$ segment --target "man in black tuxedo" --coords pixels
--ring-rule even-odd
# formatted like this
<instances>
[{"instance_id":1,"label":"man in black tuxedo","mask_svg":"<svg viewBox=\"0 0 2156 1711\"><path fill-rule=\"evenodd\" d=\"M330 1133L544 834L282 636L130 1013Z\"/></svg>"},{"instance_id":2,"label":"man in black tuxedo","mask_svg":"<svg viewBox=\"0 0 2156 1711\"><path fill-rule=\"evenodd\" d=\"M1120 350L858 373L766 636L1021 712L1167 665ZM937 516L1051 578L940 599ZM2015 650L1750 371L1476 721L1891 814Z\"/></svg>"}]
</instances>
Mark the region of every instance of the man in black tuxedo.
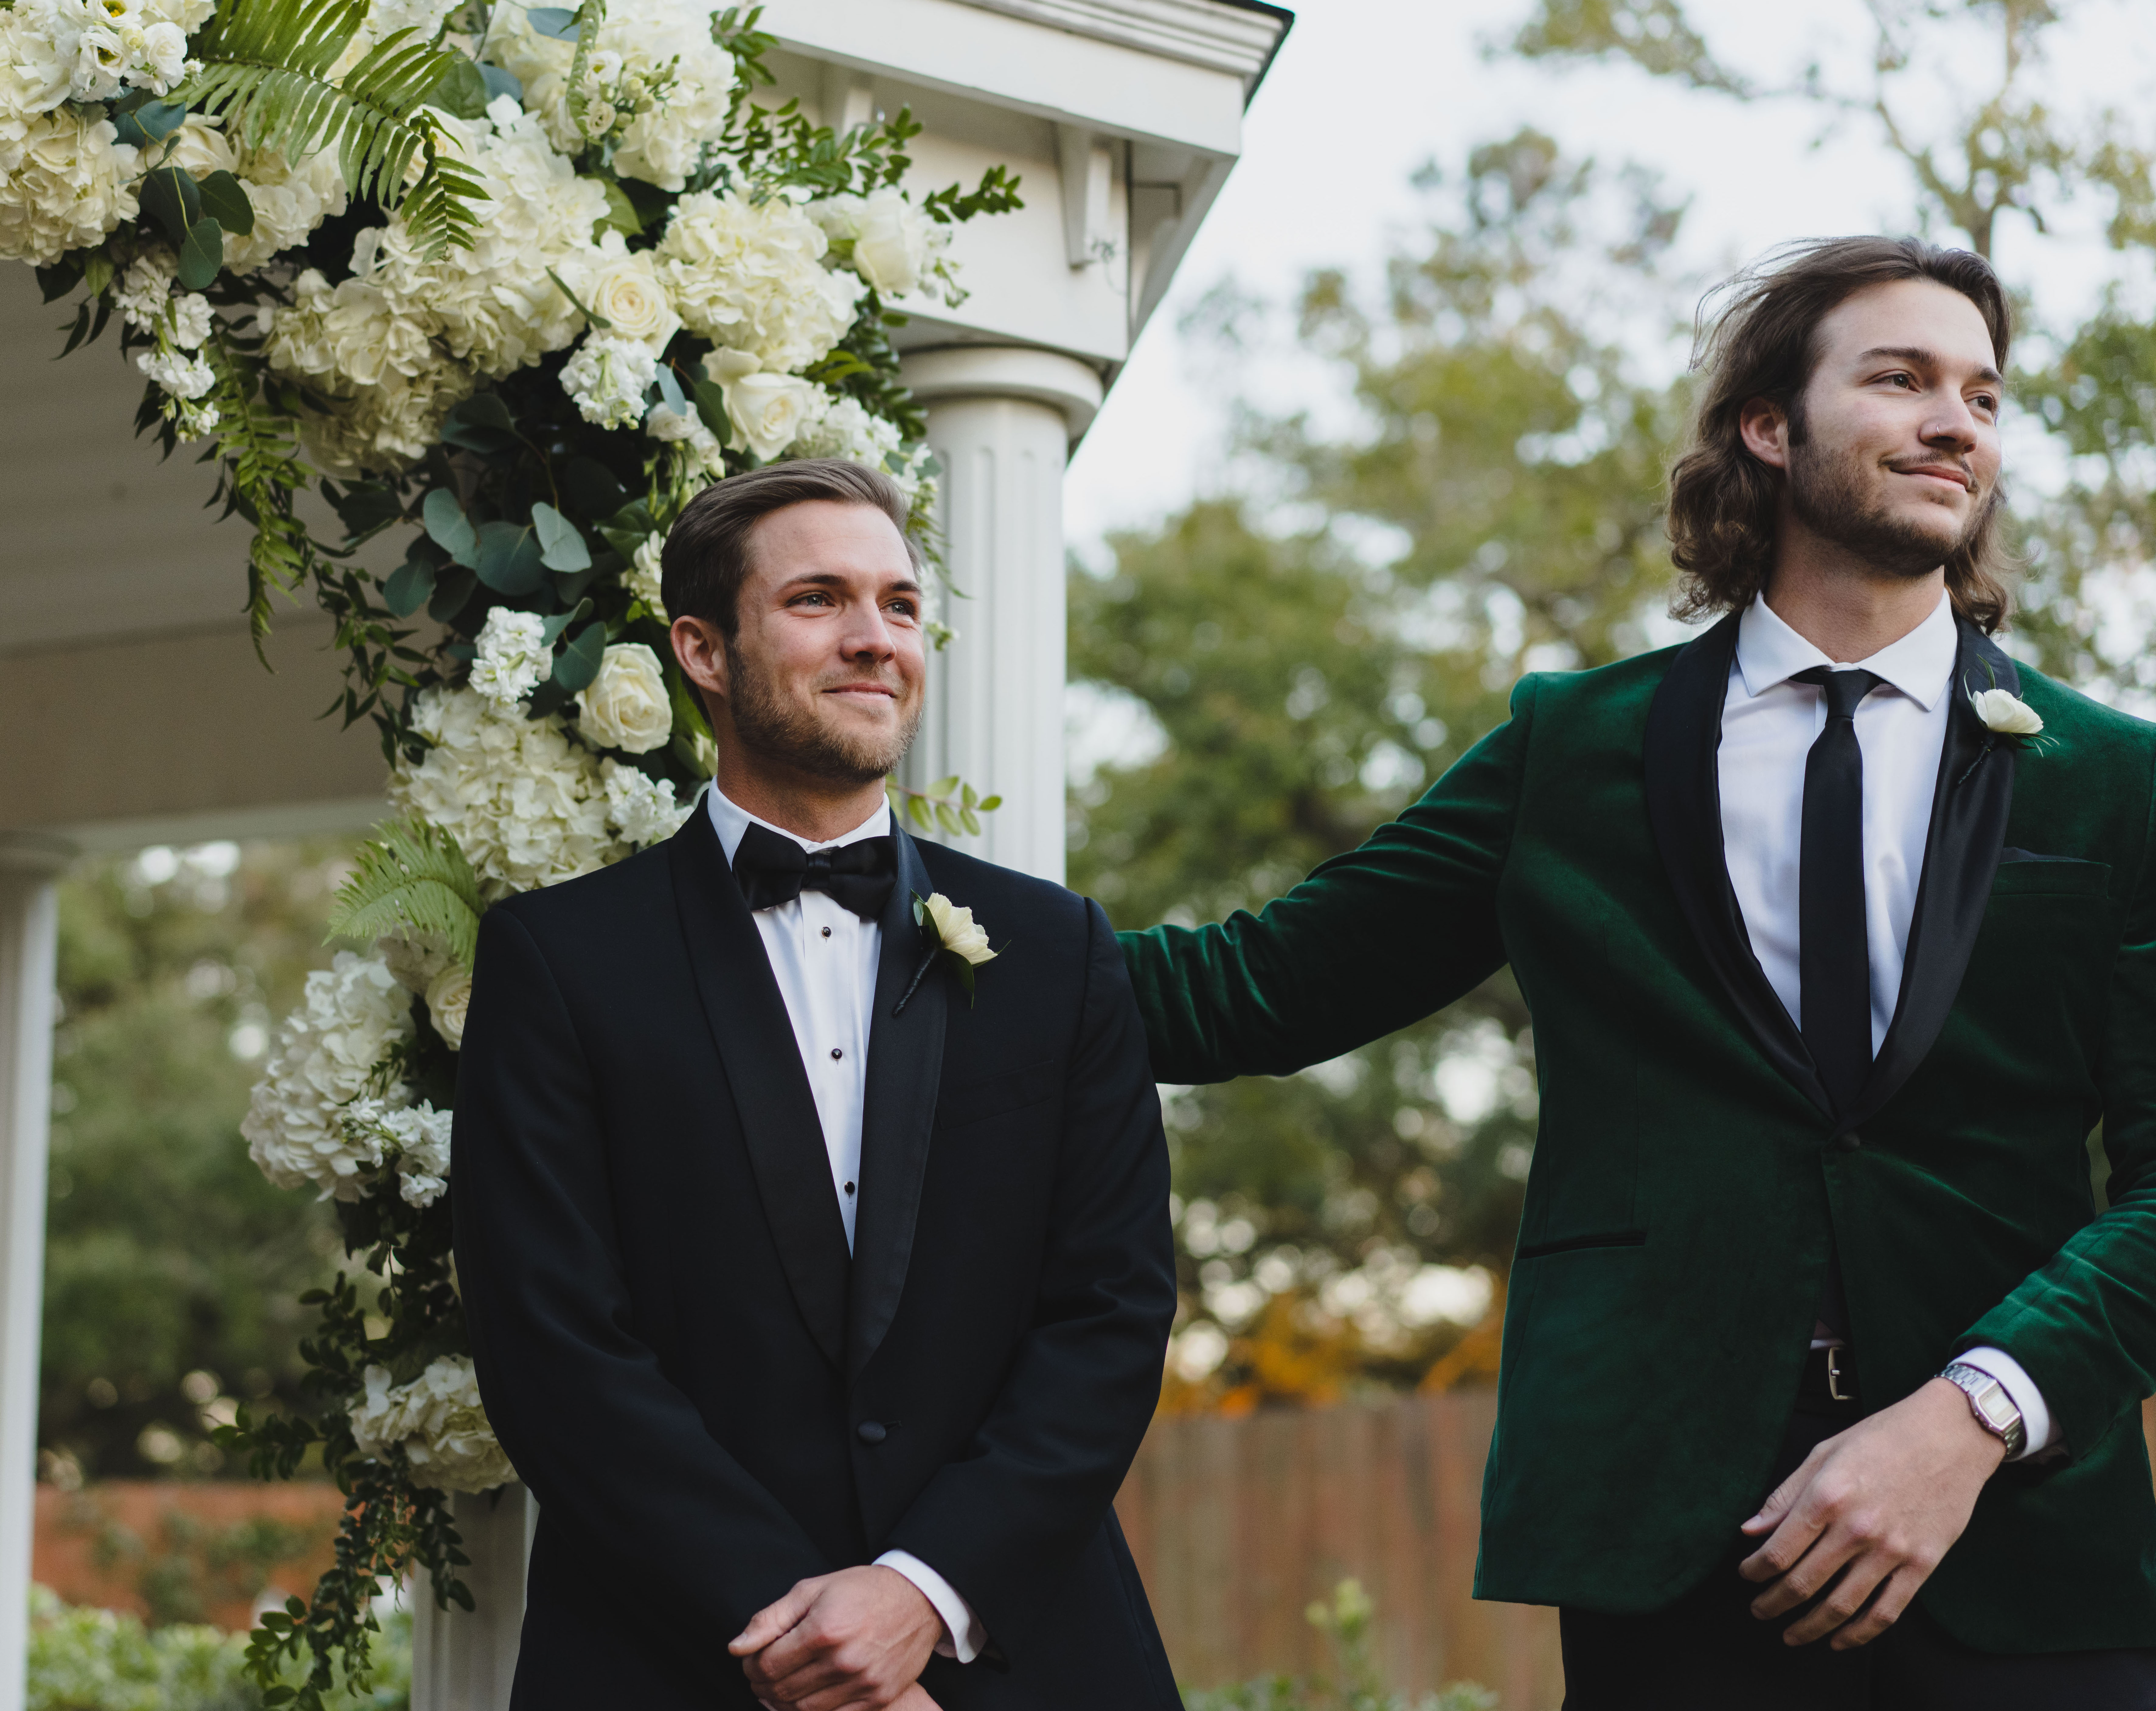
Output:
<instances>
[{"instance_id":1,"label":"man in black tuxedo","mask_svg":"<svg viewBox=\"0 0 2156 1711\"><path fill-rule=\"evenodd\" d=\"M782 1706L798 1711L1178 1706L1168 1662L1111 1504L1153 1411L1174 1299L1165 1147L1142 1030L1116 945L1098 907L1058 888L911 838L892 824L883 786L918 725L925 674L919 563L894 484L853 464L801 460L732 478L696 497L669 536L662 580L677 658L710 711L719 754L715 787L669 843L598 873L498 904L485 915L456 1106L456 1258L488 1415L540 1508L513 1704L521 1711ZM963 933L915 909L940 893L1004 948L975 967Z\"/></svg>"}]
</instances>

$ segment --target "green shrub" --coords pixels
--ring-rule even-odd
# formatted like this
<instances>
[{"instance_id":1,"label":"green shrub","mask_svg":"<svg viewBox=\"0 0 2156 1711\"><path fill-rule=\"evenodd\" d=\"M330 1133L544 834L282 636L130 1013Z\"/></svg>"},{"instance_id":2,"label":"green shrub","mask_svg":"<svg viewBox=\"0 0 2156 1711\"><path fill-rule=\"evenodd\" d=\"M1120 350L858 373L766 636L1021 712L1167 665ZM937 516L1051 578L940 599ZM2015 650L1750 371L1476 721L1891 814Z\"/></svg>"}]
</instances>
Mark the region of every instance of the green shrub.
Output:
<instances>
[{"instance_id":1,"label":"green shrub","mask_svg":"<svg viewBox=\"0 0 2156 1711\"><path fill-rule=\"evenodd\" d=\"M1370 1632L1375 1607L1358 1580L1341 1580L1330 1600L1314 1602L1306 1612L1306 1620L1328 1636L1334 1655L1334 1676L1305 1679L1275 1675L1217 1688L1183 1690L1185 1711L1496 1711L1497 1694L1477 1684L1461 1681L1414 1701L1386 1689L1371 1653Z\"/></svg>"}]
</instances>

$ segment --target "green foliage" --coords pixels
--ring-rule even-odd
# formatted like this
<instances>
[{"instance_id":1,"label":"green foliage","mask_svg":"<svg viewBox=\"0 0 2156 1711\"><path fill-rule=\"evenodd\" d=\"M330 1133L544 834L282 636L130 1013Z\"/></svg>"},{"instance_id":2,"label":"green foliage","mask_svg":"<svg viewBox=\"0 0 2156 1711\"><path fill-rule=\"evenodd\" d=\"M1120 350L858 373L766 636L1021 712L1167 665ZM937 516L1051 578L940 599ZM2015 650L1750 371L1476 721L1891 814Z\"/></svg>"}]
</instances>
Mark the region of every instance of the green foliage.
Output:
<instances>
[{"instance_id":1,"label":"green foliage","mask_svg":"<svg viewBox=\"0 0 2156 1711\"><path fill-rule=\"evenodd\" d=\"M418 820L408 822L384 822L360 849L357 866L336 894L328 924L329 935L367 941L401 933L440 937L459 962L469 969L474 961L479 917L484 908L475 876L454 838L445 832Z\"/></svg>"},{"instance_id":2,"label":"green foliage","mask_svg":"<svg viewBox=\"0 0 2156 1711\"><path fill-rule=\"evenodd\" d=\"M46 1478L60 1480L234 1473L210 1437L217 1420L243 1399L259 1410L305 1408L297 1293L326 1279L339 1238L330 1208L277 1190L254 1167L238 1133L271 1019L292 1006L318 949L344 846L320 842L304 847L221 848L84 864L60 888L60 965L38 1431Z\"/></svg>"},{"instance_id":3,"label":"green foliage","mask_svg":"<svg viewBox=\"0 0 2156 1711\"><path fill-rule=\"evenodd\" d=\"M269 1517L254 1517L222 1526L212 1525L174 1508L162 1512L156 1538L147 1539L104 1514L94 1486L71 1499L62 1525L90 1534L93 1560L106 1573L122 1571L146 1606L151 1627L207 1621L211 1604L251 1601L264 1590L274 1567L305 1555L322 1541L314 1530Z\"/></svg>"},{"instance_id":4,"label":"green foliage","mask_svg":"<svg viewBox=\"0 0 2156 1711\"><path fill-rule=\"evenodd\" d=\"M1358 1580L1340 1581L1330 1598L1312 1603L1305 1619L1328 1637L1334 1656L1334 1676L1306 1681L1278 1674L1212 1690L1183 1690L1185 1711L1496 1711L1499 1696L1478 1684L1461 1681L1414 1700L1388 1690L1371 1652L1371 1632L1376 1609Z\"/></svg>"},{"instance_id":5,"label":"green foliage","mask_svg":"<svg viewBox=\"0 0 2156 1711\"><path fill-rule=\"evenodd\" d=\"M331 74L368 15L367 0L233 0L195 43L203 66L173 95L204 115L224 115L232 129L294 161L323 149L333 150L352 197L401 210L415 238L431 252L452 244L469 248L481 187L469 168L439 148L447 140L426 105L459 59L399 30L374 44L356 66L334 82ZM406 189L408 172L416 156L424 163L418 181Z\"/></svg>"}]
</instances>

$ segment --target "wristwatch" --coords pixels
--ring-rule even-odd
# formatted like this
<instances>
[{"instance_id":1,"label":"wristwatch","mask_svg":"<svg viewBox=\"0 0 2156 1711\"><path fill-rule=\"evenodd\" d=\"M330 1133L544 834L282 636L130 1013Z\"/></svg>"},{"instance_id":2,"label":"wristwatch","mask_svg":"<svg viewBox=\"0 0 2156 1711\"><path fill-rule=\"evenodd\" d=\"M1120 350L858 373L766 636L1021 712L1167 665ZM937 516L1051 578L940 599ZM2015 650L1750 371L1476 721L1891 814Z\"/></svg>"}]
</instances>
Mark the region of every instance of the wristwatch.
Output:
<instances>
[{"instance_id":1,"label":"wristwatch","mask_svg":"<svg viewBox=\"0 0 2156 1711\"><path fill-rule=\"evenodd\" d=\"M2020 1456L2026 1447L2027 1436L2022 1416L2005 1386L1987 1371L1957 1361L1949 1365L1938 1375L1964 1391L1978 1424L2004 1443L2008 1461Z\"/></svg>"}]
</instances>

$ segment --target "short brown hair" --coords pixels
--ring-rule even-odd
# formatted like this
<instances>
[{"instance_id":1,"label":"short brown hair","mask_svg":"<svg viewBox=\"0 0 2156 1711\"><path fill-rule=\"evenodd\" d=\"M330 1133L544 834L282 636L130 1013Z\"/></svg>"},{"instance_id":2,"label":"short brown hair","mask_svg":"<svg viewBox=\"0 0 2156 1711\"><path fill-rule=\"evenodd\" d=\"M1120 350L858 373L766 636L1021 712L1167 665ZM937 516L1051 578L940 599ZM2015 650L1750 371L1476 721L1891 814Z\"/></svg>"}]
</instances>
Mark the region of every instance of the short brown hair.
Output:
<instances>
[{"instance_id":1,"label":"short brown hair","mask_svg":"<svg viewBox=\"0 0 2156 1711\"><path fill-rule=\"evenodd\" d=\"M684 509L667 535L662 551L661 598L670 615L697 617L716 624L729 640L738 633L737 595L749 570L748 536L757 521L773 512L797 504L821 501L868 506L882 511L898 530L917 573L925 566L921 548L908 530L909 506L899 486L884 472L842 459L806 458L772 464L726 478L700 491Z\"/></svg>"},{"instance_id":2,"label":"short brown hair","mask_svg":"<svg viewBox=\"0 0 2156 1711\"><path fill-rule=\"evenodd\" d=\"M1671 603L1675 616L1691 620L1741 607L1762 589L1772 566L1784 473L1760 463L1742 443L1741 413L1750 400L1765 398L1788 412L1794 436L1803 434L1803 395L1818 363L1817 330L1827 315L1852 295L1868 287L1911 279L1929 279L1967 296L1984 318L1998 368L2005 371L2012 332L2011 307L1999 280L1985 259L1969 251L1939 248L1913 238L1862 236L1802 242L1785 247L1727 282L1702 302L1692 364L1704 377L1685 444L1671 468L1667 520L1673 561L1686 574ZM1974 535L1945 562L1946 586L1956 612L1989 633L2005 623L2011 602L2004 578L2012 562L1999 532L2001 489L1995 488Z\"/></svg>"}]
</instances>

